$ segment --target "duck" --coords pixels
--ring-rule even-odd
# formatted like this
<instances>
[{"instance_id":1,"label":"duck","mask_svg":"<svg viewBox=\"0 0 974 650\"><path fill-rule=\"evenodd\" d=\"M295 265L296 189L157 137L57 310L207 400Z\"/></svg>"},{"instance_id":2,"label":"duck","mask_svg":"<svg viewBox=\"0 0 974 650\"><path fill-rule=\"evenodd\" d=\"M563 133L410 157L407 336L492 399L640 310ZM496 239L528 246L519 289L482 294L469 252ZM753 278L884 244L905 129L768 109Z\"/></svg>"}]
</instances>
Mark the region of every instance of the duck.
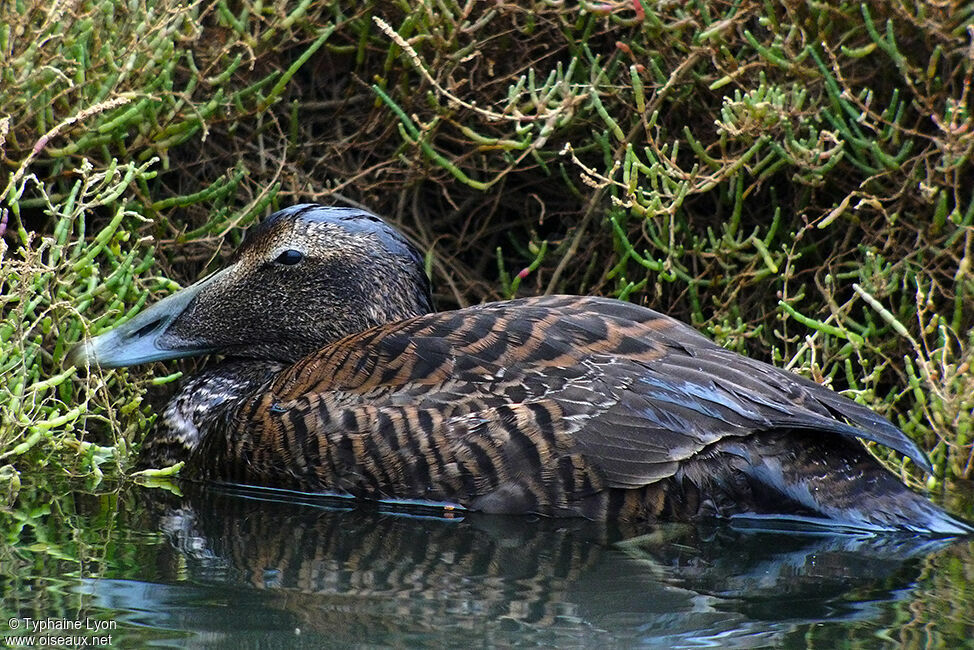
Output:
<instances>
[{"instance_id":1,"label":"duck","mask_svg":"<svg viewBox=\"0 0 974 650\"><path fill-rule=\"evenodd\" d=\"M713 519L842 530L970 535L974 528L910 489L870 454L863 442L877 443L903 455L927 473L933 470L924 452L896 426L870 409L804 377L722 348L685 323L643 306L601 296L541 295L436 312L421 252L391 224L362 208L301 204L278 211L251 228L225 267L148 307L123 324L75 346L68 359L76 366L110 368L207 355L215 358L181 384L142 443L137 468L160 468L182 463L179 479L461 511L653 523Z\"/></svg>"}]
</instances>

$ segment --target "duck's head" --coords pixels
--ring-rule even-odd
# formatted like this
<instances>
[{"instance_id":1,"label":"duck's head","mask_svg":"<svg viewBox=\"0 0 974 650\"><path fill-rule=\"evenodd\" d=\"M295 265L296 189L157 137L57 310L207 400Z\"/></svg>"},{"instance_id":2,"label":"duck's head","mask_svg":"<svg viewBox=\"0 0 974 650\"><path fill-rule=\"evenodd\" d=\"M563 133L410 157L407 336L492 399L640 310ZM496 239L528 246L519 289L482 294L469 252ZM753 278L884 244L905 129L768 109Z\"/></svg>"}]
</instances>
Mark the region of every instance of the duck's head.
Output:
<instances>
[{"instance_id":1,"label":"duck's head","mask_svg":"<svg viewBox=\"0 0 974 650\"><path fill-rule=\"evenodd\" d=\"M304 204L278 211L250 231L228 266L153 305L124 324L76 346L69 358L70 363L115 367L213 353L290 362L348 334L432 311L430 289L420 253L396 230L371 213L360 209Z\"/></svg>"}]
</instances>

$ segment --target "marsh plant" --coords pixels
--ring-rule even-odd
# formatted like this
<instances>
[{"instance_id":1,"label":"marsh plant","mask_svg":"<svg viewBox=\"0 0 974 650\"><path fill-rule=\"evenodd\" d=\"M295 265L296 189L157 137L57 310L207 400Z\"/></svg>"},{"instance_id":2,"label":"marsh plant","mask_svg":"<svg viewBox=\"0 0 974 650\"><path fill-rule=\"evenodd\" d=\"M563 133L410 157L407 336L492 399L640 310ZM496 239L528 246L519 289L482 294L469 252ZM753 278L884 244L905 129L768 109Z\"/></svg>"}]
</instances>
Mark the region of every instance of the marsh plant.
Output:
<instances>
[{"instance_id":1,"label":"marsh plant","mask_svg":"<svg viewBox=\"0 0 974 650\"><path fill-rule=\"evenodd\" d=\"M0 190L0 481L15 494L21 472L45 467L93 479L124 474L154 412L147 396L180 373L161 364L133 371L63 368L66 349L86 335L97 334L202 273L239 242L241 228L277 207L308 200L363 205L397 222L424 250L440 308L545 292L596 293L644 303L693 323L727 347L797 370L881 412L931 452L938 480L973 477L974 326L974 191L971 83L974 66L974 5L963 2L559 2L371 2L22 0L0 3L0 157L7 175ZM913 470L891 456L885 460L908 479Z\"/></svg>"}]
</instances>

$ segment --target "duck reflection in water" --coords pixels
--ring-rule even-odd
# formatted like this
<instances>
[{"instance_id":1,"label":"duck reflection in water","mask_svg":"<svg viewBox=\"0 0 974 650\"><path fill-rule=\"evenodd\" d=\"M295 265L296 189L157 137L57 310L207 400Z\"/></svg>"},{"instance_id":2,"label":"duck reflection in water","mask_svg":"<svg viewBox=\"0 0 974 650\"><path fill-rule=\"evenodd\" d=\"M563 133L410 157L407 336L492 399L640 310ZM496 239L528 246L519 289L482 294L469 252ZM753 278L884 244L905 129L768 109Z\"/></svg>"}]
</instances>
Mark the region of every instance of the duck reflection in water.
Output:
<instances>
[{"instance_id":1,"label":"duck reflection in water","mask_svg":"<svg viewBox=\"0 0 974 650\"><path fill-rule=\"evenodd\" d=\"M876 618L881 604L906 597L925 556L950 542L916 536L780 534L733 529L727 525L666 524L648 528L573 519L539 519L526 526L524 518L475 514L445 519L420 510L404 514L311 497L302 503L273 493L187 486L182 498L148 489L138 494L149 517L140 528L163 531L169 543L156 559L157 585L141 595L142 621L152 627L190 630L225 639L277 625L285 630L299 629L305 641L326 639L333 644L439 644L468 631L489 644L583 644L684 646L718 641L722 647L775 643L813 623ZM94 584L92 590L103 595L120 585Z\"/></svg>"}]
</instances>

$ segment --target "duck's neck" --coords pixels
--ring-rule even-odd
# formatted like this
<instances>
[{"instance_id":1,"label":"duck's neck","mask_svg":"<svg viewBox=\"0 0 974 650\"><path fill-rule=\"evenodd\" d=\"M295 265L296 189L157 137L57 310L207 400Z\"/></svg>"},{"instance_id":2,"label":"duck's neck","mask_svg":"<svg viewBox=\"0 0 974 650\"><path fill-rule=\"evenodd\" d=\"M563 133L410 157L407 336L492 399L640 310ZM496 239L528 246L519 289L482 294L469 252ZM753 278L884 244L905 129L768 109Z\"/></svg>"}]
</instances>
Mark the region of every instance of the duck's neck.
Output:
<instances>
[{"instance_id":1,"label":"duck's neck","mask_svg":"<svg viewBox=\"0 0 974 650\"><path fill-rule=\"evenodd\" d=\"M219 429L219 425L233 415L243 400L269 382L271 378L285 368L286 364L273 361L231 359L212 365L183 383L178 391L170 400L150 435L146 437L139 455L138 468L162 468L188 459L200 445L208 432Z\"/></svg>"}]
</instances>

